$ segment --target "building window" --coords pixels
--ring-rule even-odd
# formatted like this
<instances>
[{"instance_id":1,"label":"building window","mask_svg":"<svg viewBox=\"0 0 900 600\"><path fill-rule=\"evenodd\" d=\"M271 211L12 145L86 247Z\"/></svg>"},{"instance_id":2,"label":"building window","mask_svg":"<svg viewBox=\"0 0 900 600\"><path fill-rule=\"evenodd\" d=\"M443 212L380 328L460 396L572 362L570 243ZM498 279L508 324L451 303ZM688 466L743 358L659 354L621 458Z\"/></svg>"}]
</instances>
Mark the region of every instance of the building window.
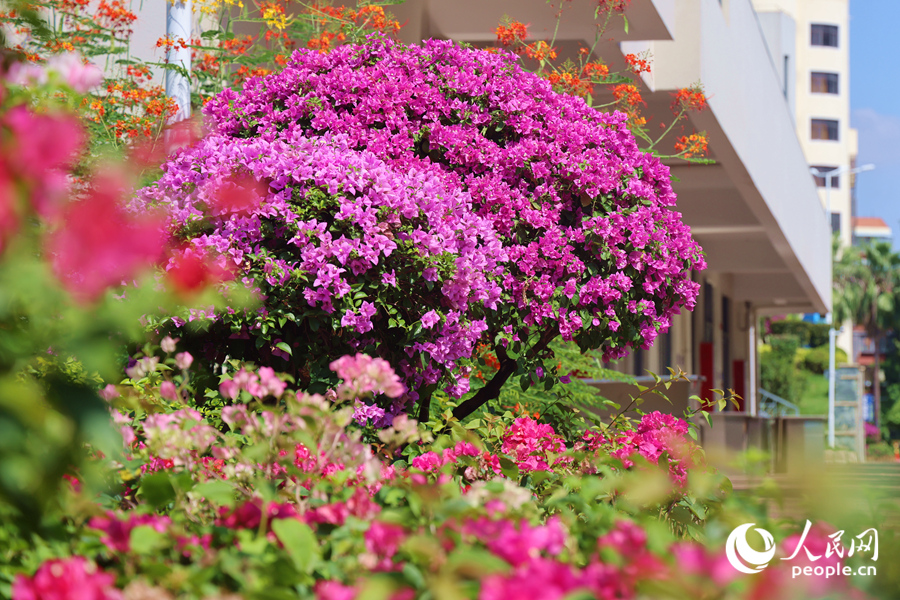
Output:
<instances>
[{"instance_id":1,"label":"building window","mask_svg":"<svg viewBox=\"0 0 900 600\"><path fill-rule=\"evenodd\" d=\"M838 27L834 25L812 24L811 27L811 45L816 46L838 47Z\"/></svg>"},{"instance_id":2,"label":"building window","mask_svg":"<svg viewBox=\"0 0 900 600\"><path fill-rule=\"evenodd\" d=\"M831 212L831 220L832 232L840 235L841 231L841 214L837 212Z\"/></svg>"},{"instance_id":3,"label":"building window","mask_svg":"<svg viewBox=\"0 0 900 600\"><path fill-rule=\"evenodd\" d=\"M838 73L816 72L811 72L811 93L834 94L838 94Z\"/></svg>"},{"instance_id":4,"label":"building window","mask_svg":"<svg viewBox=\"0 0 900 600\"><path fill-rule=\"evenodd\" d=\"M814 165L811 167L820 173L827 174L827 172L838 169L837 167L829 166ZM820 176L813 175L817 187L826 187L826 178L824 175ZM840 175L834 175L830 178L831 182L831 188L836 189L840 187L839 183Z\"/></svg>"},{"instance_id":5,"label":"building window","mask_svg":"<svg viewBox=\"0 0 900 600\"><path fill-rule=\"evenodd\" d=\"M816 140L829 140L838 141L838 120L820 119L811 119L811 139Z\"/></svg>"}]
</instances>

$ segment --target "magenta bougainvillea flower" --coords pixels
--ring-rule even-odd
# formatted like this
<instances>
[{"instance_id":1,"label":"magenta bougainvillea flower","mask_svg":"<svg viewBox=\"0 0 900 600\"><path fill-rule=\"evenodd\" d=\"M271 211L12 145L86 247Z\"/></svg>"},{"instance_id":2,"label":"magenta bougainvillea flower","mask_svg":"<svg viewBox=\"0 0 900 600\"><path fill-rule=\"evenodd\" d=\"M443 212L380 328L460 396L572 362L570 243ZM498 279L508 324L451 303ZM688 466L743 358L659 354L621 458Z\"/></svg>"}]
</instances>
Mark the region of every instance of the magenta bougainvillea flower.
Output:
<instances>
[{"instance_id":1,"label":"magenta bougainvillea flower","mask_svg":"<svg viewBox=\"0 0 900 600\"><path fill-rule=\"evenodd\" d=\"M122 593L113 587L115 576L100 571L95 564L82 557L76 556L68 559L52 560L43 563L33 577L17 576L12 586L12 596L17 600L72 600L76 598L87 600L122 600Z\"/></svg>"},{"instance_id":2,"label":"magenta bougainvillea flower","mask_svg":"<svg viewBox=\"0 0 900 600\"><path fill-rule=\"evenodd\" d=\"M545 346L555 335L602 351L608 359L623 356L630 347L648 347L682 307L693 308L698 289L689 272L706 267L702 254L676 210L668 167L639 149L621 113L598 113L581 99L553 92L548 83L518 67L514 55L466 49L439 40L412 47L376 39L363 46L344 46L327 54L297 51L282 72L249 81L242 92L226 90L204 108L212 133L197 145L171 158L159 183L143 192L141 202L168 205L176 231L190 246L240 270L240 276L265 299L262 314L231 311L216 317L222 338L208 342L207 355L247 356L316 380L329 380L328 362L353 350L378 355L398 367L409 392L401 400L385 400L388 419L440 386L457 398L469 390L465 364L480 341L510 350L501 357L501 372L552 372ZM235 187L256 190L243 199L235 198Z\"/></svg>"}]
</instances>

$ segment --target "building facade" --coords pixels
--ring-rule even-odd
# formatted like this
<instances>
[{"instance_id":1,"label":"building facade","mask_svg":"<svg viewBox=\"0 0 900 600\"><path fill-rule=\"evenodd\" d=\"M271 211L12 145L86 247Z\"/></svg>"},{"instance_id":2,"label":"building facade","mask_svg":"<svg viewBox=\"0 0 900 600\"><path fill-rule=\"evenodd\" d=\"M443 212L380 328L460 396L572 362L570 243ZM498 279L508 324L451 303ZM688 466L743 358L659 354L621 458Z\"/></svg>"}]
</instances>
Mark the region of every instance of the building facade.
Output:
<instances>
[{"instance_id":1,"label":"building facade","mask_svg":"<svg viewBox=\"0 0 900 600\"><path fill-rule=\"evenodd\" d=\"M785 70L785 94L791 97L798 137L811 168L820 173L836 171L833 177L814 176L821 200L829 214L832 230L838 235L842 248L853 244L855 209L854 194L855 176L848 173L855 167L858 146L856 130L850 127L849 0L753 0L773 61ZM852 322L844 323L836 344L852 355ZM792 24L794 28L793 45L781 33Z\"/></svg>"},{"instance_id":2,"label":"building facade","mask_svg":"<svg viewBox=\"0 0 900 600\"><path fill-rule=\"evenodd\" d=\"M855 165L857 150L857 133L850 126L849 0L753 0L769 47L772 60L785 71L786 91L793 106L798 137L811 168L824 172L840 169L848 171ZM830 178L830 194L826 177L814 177L823 206L830 202L832 228L840 237L843 246L852 244L854 210L852 200L853 178L845 173ZM794 25L793 48L785 41L781 31Z\"/></svg>"}]
</instances>

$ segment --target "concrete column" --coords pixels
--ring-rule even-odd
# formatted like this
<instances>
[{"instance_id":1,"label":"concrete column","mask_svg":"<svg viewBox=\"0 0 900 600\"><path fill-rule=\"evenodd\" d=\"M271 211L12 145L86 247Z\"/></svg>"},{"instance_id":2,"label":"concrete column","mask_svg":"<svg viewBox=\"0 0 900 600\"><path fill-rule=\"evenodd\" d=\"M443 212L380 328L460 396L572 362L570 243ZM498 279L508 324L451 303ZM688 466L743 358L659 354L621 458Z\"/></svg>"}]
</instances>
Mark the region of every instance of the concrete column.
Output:
<instances>
[{"instance_id":1,"label":"concrete column","mask_svg":"<svg viewBox=\"0 0 900 600\"><path fill-rule=\"evenodd\" d=\"M183 73L169 69L165 72L165 88L167 96L173 98L178 105L178 111L172 118L172 122L177 122L189 118L191 114L190 72L191 68L191 49L178 46L168 49L166 57L168 64L181 66L186 72L187 76ZM192 28L192 17L191 0L179 0L173 3L167 2L167 19L166 32L170 39L176 41L183 39L190 43Z\"/></svg>"}]
</instances>

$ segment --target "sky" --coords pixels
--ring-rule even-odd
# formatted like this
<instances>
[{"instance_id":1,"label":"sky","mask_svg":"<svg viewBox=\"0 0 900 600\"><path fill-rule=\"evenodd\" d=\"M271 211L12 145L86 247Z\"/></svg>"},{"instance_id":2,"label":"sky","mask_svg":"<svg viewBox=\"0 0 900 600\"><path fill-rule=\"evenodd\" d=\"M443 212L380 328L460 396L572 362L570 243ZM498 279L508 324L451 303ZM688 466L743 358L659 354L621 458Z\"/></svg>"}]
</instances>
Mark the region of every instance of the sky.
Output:
<instances>
[{"instance_id":1,"label":"sky","mask_svg":"<svg viewBox=\"0 0 900 600\"><path fill-rule=\"evenodd\" d=\"M893 229L895 250L900 249L900 135L900 38L897 27L900 22L900 0L850 0L850 84L851 126L859 130L859 144L858 165L873 163L876 167L875 171L861 173L857 178L857 215L881 217Z\"/></svg>"}]
</instances>

